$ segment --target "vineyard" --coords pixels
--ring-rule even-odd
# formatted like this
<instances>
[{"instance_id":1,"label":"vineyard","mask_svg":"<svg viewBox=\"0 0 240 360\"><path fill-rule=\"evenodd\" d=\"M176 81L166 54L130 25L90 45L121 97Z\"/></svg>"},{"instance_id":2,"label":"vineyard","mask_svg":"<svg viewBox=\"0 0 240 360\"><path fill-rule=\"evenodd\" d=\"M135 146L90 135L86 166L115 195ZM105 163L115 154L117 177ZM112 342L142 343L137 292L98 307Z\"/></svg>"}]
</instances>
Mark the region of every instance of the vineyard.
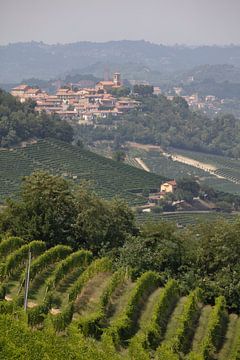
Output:
<instances>
[{"instance_id":1,"label":"vineyard","mask_svg":"<svg viewBox=\"0 0 240 360\"><path fill-rule=\"evenodd\" d=\"M84 250L73 251L69 246L60 245L47 249L42 241L33 241L27 244L20 238L10 237L0 241L1 274L0 301L0 318L18 314L17 319L21 318L25 281L26 265L30 249L31 253L30 279L28 305L25 320L30 330L41 333L47 329L58 339L67 338L72 333L79 333L86 339L95 339L95 344L105 344L111 350L112 359L143 359L176 360L180 359L197 360L211 359L228 360L240 359L240 318L235 314L228 314L224 297L215 298L215 304L203 304L202 295L200 288L188 293L182 293L179 284L174 279L163 280L159 274L151 271L146 272L133 281L130 275L130 271L120 268L114 271L111 261L107 258L93 258L91 252ZM102 352L101 359L107 359Z\"/></svg>"},{"instance_id":2,"label":"vineyard","mask_svg":"<svg viewBox=\"0 0 240 360\"><path fill-rule=\"evenodd\" d=\"M27 145L25 148L6 150L0 150L0 181L1 185L0 192L0 201L3 201L6 197L10 196L18 191L23 176L29 175L35 170L46 170L53 174L60 175L77 183L84 181L89 182L89 186L98 194L103 197L108 199L114 196L118 196L126 200L131 205L144 203L146 200L142 195L143 189L158 189L163 177L143 171L134 167L113 161L105 158L87 150L83 150L63 142L55 140L41 140L36 143Z\"/></svg>"},{"instance_id":3,"label":"vineyard","mask_svg":"<svg viewBox=\"0 0 240 360\"><path fill-rule=\"evenodd\" d=\"M175 223L179 226L184 226L193 225L202 222L208 222L215 221L219 219L224 219L231 223L236 220L237 214L224 213L220 214L215 212L208 212L206 211L202 212L196 211L196 212L193 211L189 212L183 212L161 213L152 213L154 212L149 213L143 212L136 215L137 221L141 224L145 222L150 222L167 221Z\"/></svg>"},{"instance_id":4,"label":"vineyard","mask_svg":"<svg viewBox=\"0 0 240 360\"><path fill-rule=\"evenodd\" d=\"M170 179L174 178L176 179L188 176L193 176L199 179L201 183L212 187L217 190L232 193L240 193L240 170L239 161L235 159L231 159L226 157L195 152L183 150L175 149L172 152L201 162L210 164L216 167L215 174L220 176L224 176L226 178L220 178L201 169L190 165L174 161L169 157L164 156L158 151L146 151L138 149L130 150L129 153L129 158L140 157L150 169L153 173L159 174Z\"/></svg>"}]
</instances>

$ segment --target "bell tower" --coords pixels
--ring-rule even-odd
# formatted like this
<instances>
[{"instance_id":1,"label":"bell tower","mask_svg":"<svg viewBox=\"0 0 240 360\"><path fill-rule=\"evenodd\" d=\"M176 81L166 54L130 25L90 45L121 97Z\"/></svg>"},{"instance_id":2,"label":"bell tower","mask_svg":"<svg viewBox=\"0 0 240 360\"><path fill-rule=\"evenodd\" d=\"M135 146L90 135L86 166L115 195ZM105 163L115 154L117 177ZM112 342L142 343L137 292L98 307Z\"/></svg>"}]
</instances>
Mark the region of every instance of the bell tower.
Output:
<instances>
[{"instance_id":1,"label":"bell tower","mask_svg":"<svg viewBox=\"0 0 240 360\"><path fill-rule=\"evenodd\" d=\"M114 73L113 77L113 81L115 86L121 86L121 74L119 73Z\"/></svg>"}]
</instances>

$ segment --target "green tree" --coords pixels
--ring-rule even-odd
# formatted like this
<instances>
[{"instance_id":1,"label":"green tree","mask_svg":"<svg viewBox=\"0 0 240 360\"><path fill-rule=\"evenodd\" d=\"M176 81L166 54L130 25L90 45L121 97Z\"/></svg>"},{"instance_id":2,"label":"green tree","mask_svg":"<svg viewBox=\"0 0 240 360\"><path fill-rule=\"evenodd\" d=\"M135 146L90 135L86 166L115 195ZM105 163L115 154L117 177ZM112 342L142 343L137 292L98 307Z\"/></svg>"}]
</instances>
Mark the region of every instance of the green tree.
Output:
<instances>
[{"instance_id":1,"label":"green tree","mask_svg":"<svg viewBox=\"0 0 240 360\"><path fill-rule=\"evenodd\" d=\"M67 244L73 242L73 231L72 227L76 214L76 209L73 195L70 184L61 177L51 175L46 172L40 171L34 173L30 176L24 178L19 201L12 200L8 200L6 207L0 216L0 229L4 232L8 232L15 236L20 236L28 240L40 239L46 242L49 247L60 243Z\"/></svg>"},{"instance_id":2,"label":"green tree","mask_svg":"<svg viewBox=\"0 0 240 360\"><path fill-rule=\"evenodd\" d=\"M136 233L135 219L133 213L125 202L114 198L112 201L107 201L100 198L83 187L78 192L76 196L77 212L76 222L74 226L75 232L75 238L77 243L86 248L92 250L94 254L101 253L122 247L128 237Z\"/></svg>"},{"instance_id":3,"label":"green tree","mask_svg":"<svg viewBox=\"0 0 240 360\"><path fill-rule=\"evenodd\" d=\"M112 156L113 160L120 162L123 162L125 160L126 154L124 151L120 150L117 151L113 153L113 158Z\"/></svg>"},{"instance_id":4,"label":"green tree","mask_svg":"<svg viewBox=\"0 0 240 360\"><path fill-rule=\"evenodd\" d=\"M176 275L180 266L182 265L183 247L181 238L177 234L176 229L174 225L167 223L150 223L143 226L140 230L139 236L129 238L121 250L119 261L121 265L133 268L135 274L138 275L145 271L151 270L159 272L163 272L168 276Z\"/></svg>"}]
</instances>

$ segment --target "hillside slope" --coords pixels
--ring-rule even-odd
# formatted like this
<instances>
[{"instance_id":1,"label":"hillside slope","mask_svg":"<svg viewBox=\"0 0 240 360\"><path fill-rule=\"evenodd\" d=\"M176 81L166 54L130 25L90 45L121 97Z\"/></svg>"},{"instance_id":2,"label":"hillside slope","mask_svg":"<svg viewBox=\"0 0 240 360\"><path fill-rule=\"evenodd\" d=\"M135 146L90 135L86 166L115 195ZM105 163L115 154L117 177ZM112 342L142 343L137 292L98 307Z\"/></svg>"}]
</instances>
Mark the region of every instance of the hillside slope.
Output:
<instances>
[{"instance_id":1,"label":"hillside slope","mask_svg":"<svg viewBox=\"0 0 240 360\"><path fill-rule=\"evenodd\" d=\"M90 251L80 250L74 253L68 246L59 245L44 251L44 244L39 241L24 245L18 241L14 250L6 251L7 246L0 247L0 259L5 255L0 274L5 290L0 286L0 323L3 327L12 320L9 315L18 313L18 321L15 317L16 323L26 326L26 321L35 331L35 338L37 340L38 328L43 329L40 333L50 330L52 335L55 331L55 341L59 341L63 332L68 336L69 343L75 339L70 336L78 333L87 339L91 337L95 338L110 351L114 356L118 354L122 359L157 359L161 360L182 359L188 360L192 359L205 360L215 359L224 360L238 360L240 353L240 337L239 316L227 313L225 299L221 296L215 299L215 305L203 305L199 288L187 294L182 294L178 284L175 280L170 280L164 284L161 278L157 273L150 271L144 272L136 281L132 281L127 271L121 268L114 272L111 261L107 258L93 259ZM28 308L26 318L22 317L23 282L28 254L27 247L31 247L32 259L31 266ZM6 339L2 346L3 354L10 350L7 344L11 337L14 327L10 326ZM25 353L29 354L33 350L25 346ZM102 354L101 359L109 359L106 354ZM76 349L76 343L72 342L72 350ZM22 334L18 333L16 338L20 340ZM6 244L12 240L5 239ZM35 359L41 359L36 355Z\"/></svg>"},{"instance_id":2,"label":"hillside slope","mask_svg":"<svg viewBox=\"0 0 240 360\"><path fill-rule=\"evenodd\" d=\"M206 64L219 64L219 62L239 66L239 60L240 46L234 46L223 47L217 46L204 46L193 48L182 46L167 46L154 44L146 41L112 41L103 43L83 42L79 42L68 44L61 44L49 45L42 42L34 42L10 44L6 46L0 46L0 60L1 64L0 75L0 82L18 82L25 78L36 77L42 79L49 79L75 69L81 70L97 63L108 64L123 64L130 63L139 64L139 59L141 59L141 64L148 67L153 70L157 70L162 72L188 69L195 66Z\"/></svg>"},{"instance_id":3,"label":"hillside slope","mask_svg":"<svg viewBox=\"0 0 240 360\"><path fill-rule=\"evenodd\" d=\"M66 178L78 183L85 180L90 182L90 186L98 194L105 198L110 198L114 196L118 196L126 200L131 204L143 203L145 200L141 194L143 189L157 189L163 179L162 177L127 165L110 160L89 151L83 150L58 140L49 139L47 140L40 140L36 143L27 145L26 147L7 150L0 150L0 201L7 197L12 195L18 191L22 177L30 174L35 170L46 170L53 174L61 175Z\"/></svg>"}]
</instances>

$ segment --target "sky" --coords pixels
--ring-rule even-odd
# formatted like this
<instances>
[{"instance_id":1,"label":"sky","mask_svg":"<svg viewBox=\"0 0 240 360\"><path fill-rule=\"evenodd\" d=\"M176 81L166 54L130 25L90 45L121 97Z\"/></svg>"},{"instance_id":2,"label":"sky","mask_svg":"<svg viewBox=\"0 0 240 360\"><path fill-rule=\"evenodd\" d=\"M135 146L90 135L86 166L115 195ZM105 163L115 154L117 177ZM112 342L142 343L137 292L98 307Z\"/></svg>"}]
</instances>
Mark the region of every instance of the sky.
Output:
<instances>
[{"instance_id":1,"label":"sky","mask_svg":"<svg viewBox=\"0 0 240 360\"><path fill-rule=\"evenodd\" d=\"M66 43L80 41L90 41L103 42L113 40L146 40L154 43L170 45L176 44L197 45L213 45L240 44L240 0L0 0L0 44L4 45L11 42L42 41L49 44L58 43Z\"/></svg>"}]
</instances>

